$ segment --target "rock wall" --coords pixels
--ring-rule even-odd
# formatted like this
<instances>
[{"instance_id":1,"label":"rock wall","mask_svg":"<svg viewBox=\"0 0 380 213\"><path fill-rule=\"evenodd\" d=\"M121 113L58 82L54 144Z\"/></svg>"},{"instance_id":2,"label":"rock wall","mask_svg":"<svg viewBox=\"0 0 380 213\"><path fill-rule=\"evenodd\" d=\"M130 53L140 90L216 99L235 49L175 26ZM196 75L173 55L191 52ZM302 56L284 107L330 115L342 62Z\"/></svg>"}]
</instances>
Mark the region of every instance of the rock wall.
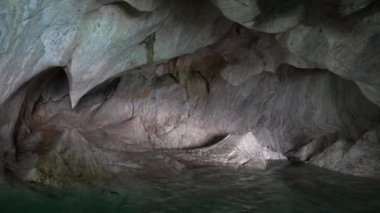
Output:
<instances>
[{"instance_id":1,"label":"rock wall","mask_svg":"<svg viewBox=\"0 0 380 213\"><path fill-rule=\"evenodd\" d=\"M265 168L269 160L289 159L294 162L306 162L350 174L379 177L379 141L376 133L380 122L380 75L376 72L380 66L380 3L372 0L349 1L314 0L310 1L248 0L236 1L218 0L166 1L162 0L126 1L101 0L63 1L22 0L18 1L5 0L0 2L0 55L0 143L2 168L25 180L47 183L81 181L126 169L124 164L135 165L131 153L150 152L160 153L177 167L182 160L203 164L217 164Z\"/></svg>"}]
</instances>

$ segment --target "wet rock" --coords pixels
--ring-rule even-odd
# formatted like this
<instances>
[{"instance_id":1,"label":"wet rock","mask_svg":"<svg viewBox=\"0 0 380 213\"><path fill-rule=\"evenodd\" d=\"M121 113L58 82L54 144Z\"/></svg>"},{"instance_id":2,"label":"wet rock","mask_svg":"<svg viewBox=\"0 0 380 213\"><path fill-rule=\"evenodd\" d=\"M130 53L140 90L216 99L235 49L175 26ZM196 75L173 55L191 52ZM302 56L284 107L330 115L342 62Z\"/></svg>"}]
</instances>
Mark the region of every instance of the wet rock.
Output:
<instances>
[{"instance_id":1,"label":"wet rock","mask_svg":"<svg viewBox=\"0 0 380 213\"><path fill-rule=\"evenodd\" d=\"M374 130L364 134L362 138L355 142L350 142L346 140L339 140L332 145L322 153L310 159L310 163L315 165L344 173L356 175L360 176L375 177L379 177L380 165L380 158L378 154L380 150L379 135L379 130Z\"/></svg>"},{"instance_id":2,"label":"wet rock","mask_svg":"<svg viewBox=\"0 0 380 213\"><path fill-rule=\"evenodd\" d=\"M257 138L251 133L248 133L243 135L228 135L224 139L209 147L191 150L181 153L176 156L187 161L192 161L196 163L204 164L219 165L227 165L239 167L241 166L248 167L264 169L268 168L269 162L272 161L276 161L287 160L281 153L274 152L270 150L266 147L264 147L257 142Z\"/></svg>"},{"instance_id":3,"label":"wet rock","mask_svg":"<svg viewBox=\"0 0 380 213\"><path fill-rule=\"evenodd\" d=\"M310 160L313 156L316 156L327 149L338 140L338 135L333 133L325 135L315 139L309 143L301 147L290 151L284 154L290 160L296 162L306 162Z\"/></svg>"},{"instance_id":4,"label":"wet rock","mask_svg":"<svg viewBox=\"0 0 380 213\"><path fill-rule=\"evenodd\" d=\"M112 157L105 152L92 146L80 133L75 130L66 130L52 145L53 147L42 158L38 159L38 162L36 166L25 172L24 179L27 181L54 185L56 181L69 183L79 181L84 182L88 181L90 182L96 179L104 178L107 174L106 169L110 169L113 163Z\"/></svg>"},{"instance_id":5,"label":"wet rock","mask_svg":"<svg viewBox=\"0 0 380 213\"><path fill-rule=\"evenodd\" d=\"M87 134L83 134L74 129L70 129L55 137L51 144L39 144L39 146L44 146L45 151L39 155L35 162L25 162L31 158L20 160L18 167L17 175L25 181L42 184L58 186L66 186L77 183L82 183L94 185L102 185L102 183L112 181L117 175L136 173L136 174L149 172L150 177L155 178L157 172L162 168L167 168L167 171L174 173L178 172L186 166L174 159L164 156L159 153L147 152L137 152L133 149L127 150L132 152L123 152L123 149L112 150L102 147L92 141L93 138L86 138Z\"/></svg>"}]
</instances>

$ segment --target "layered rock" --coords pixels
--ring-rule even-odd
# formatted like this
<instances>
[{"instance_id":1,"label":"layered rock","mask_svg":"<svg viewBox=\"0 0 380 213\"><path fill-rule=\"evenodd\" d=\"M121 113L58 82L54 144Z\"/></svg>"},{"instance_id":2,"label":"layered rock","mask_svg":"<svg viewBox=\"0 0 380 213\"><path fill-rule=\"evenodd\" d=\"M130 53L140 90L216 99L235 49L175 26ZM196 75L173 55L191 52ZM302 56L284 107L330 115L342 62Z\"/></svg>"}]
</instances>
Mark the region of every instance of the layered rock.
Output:
<instances>
[{"instance_id":1,"label":"layered rock","mask_svg":"<svg viewBox=\"0 0 380 213\"><path fill-rule=\"evenodd\" d=\"M380 150L379 138L379 134L378 130L374 130L363 135L358 141L352 142L342 139L337 141L321 153L315 156L310 159L310 163L322 167L341 172L349 174L353 174L361 176L367 176L378 177L380 169L380 160L378 154Z\"/></svg>"},{"instance_id":2,"label":"layered rock","mask_svg":"<svg viewBox=\"0 0 380 213\"><path fill-rule=\"evenodd\" d=\"M195 160L203 164L248 165L263 169L269 159L265 153L280 159L285 156L292 161L312 163L319 166L355 175L378 176L378 143L377 131L380 121L379 39L380 2L368 0L350 1L313 0L309 1L246 0L238 1L213 0L207 1L115 0L17 1L5 0L0 3L0 140L0 155L3 168L26 180L48 183L79 181L76 176L91 177L120 171L124 168L108 166L107 162L129 162L128 153L151 151L164 154L175 167L183 167L177 160Z\"/></svg>"},{"instance_id":3,"label":"layered rock","mask_svg":"<svg viewBox=\"0 0 380 213\"><path fill-rule=\"evenodd\" d=\"M205 1L199 1L195 4L185 1L179 1L161 6L150 13L141 12L125 3L112 4L96 0L74 1L30 1L27 6L22 2L8 1L2 2L4 8L3 13L5 17L2 21L2 55L0 63L1 83L0 89L1 93L0 102L1 104L22 85L32 78L50 67L65 67L70 80L72 105L75 106L81 97L94 87L108 79L127 70L149 63L166 60L184 54L194 52L199 48L211 44L225 32L229 29L230 23L209 3ZM127 1L137 8L144 7L150 7L148 3L133 1ZM204 10L202 14L197 13Z\"/></svg>"},{"instance_id":4,"label":"layered rock","mask_svg":"<svg viewBox=\"0 0 380 213\"><path fill-rule=\"evenodd\" d=\"M229 135L216 144L208 147L197 149L190 150L184 153L176 154L176 156L181 158L187 161L191 161L200 164L209 164L229 166L240 167L250 167L262 169L269 169L271 164L277 161L285 161L287 158L280 153L274 152L258 143L257 139L252 133L248 133L243 135Z\"/></svg>"}]
</instances>

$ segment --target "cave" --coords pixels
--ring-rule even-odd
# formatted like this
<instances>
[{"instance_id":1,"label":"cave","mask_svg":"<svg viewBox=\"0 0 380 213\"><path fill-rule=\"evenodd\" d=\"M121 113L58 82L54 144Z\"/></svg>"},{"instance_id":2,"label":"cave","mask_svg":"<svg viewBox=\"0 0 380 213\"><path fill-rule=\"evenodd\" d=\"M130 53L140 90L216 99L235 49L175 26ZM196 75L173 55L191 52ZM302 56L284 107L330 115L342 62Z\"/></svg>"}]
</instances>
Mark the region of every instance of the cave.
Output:
<instances>
[{"instance_id":1,"label":"cave","mask_svg":"<svg viewBox=\"0 0 380 213\"><path fill-rule=\"evenodd\" d=\"M33 212L284 212L377 212L380 207L380 73L380 2L375 0L79 0L0 0L0 208L2 212L20 212L28 208Z\"/></svg>"}]
</instances>

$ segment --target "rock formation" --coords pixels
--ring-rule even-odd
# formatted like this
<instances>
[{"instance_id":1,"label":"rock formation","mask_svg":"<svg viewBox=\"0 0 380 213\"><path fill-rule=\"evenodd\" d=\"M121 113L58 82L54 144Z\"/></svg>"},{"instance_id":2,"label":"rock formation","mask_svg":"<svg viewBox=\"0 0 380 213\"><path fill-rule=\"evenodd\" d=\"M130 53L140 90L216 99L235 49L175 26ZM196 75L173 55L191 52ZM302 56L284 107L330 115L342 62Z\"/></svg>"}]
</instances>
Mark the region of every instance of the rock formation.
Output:
<instances>
[{"instance_id":1,"label":"rock formation","mask_svg":"<svg viewBox=\"0 0 380 213\"><path fill-rule=\"evenodd\" d=\"M189 161L193 163L267 168L269 160L289 160L293 162L303 162L354 175L380 177L380 143L378 135L380 120L380 76L377 72L380 67L380 2L370 0L313 0L309 1L251 0L175 0L123 0L53 0L49 1L35 0L16 1L2 0L0 6L0 168L24 180L52 184L101 178L151 160L136 157L136 153L152 153L170 166L180 168Z\"/></svg>"}]
</instances>

